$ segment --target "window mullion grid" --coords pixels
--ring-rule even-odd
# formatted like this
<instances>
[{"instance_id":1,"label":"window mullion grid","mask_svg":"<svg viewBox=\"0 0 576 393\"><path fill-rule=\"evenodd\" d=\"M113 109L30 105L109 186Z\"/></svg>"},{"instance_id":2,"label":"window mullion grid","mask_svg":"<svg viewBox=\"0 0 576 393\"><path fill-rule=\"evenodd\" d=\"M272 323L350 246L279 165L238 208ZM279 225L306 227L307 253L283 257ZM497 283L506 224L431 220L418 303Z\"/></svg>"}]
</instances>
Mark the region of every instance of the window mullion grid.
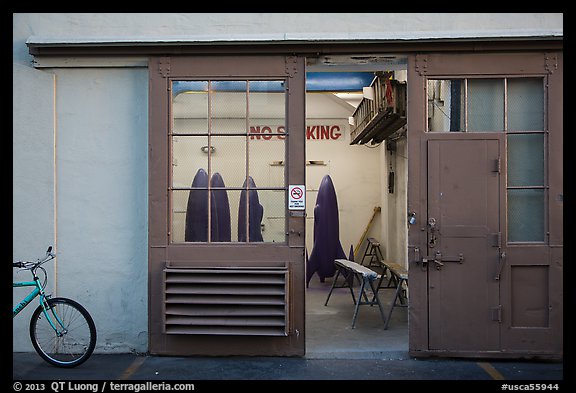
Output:
<instances>
[{"instance_id":1,"label":"window mullion grid","mask_svg":"<svg viewBox=\"0 0 576 393\"><path fill-rule=\"evenodd\" d=\"M245 177L246 209L246 218L245 222L246 230L246 242L250 242L250 233L249 228L250 218L249 214L250 214L249 208L250 204L250 193L249 191L250 185L248 180L250 171L249 165L250 159L249 133L250 117L250 82L248 79L246 82L246 107L245 124L246 142L245 173Z\"/></svg>"},{"instance_id":2,"label":"window mullion grid","mask_svg":"<svg viewBox=\"0 0 576 393\"><path fill-rule=\"evenodd\" d=\"M211 208L211 181L210 181L212 173L211 162L212 140L211 141L212 133L212 82L210 79L208 82L208 139L207 143L208 145L207 157L208 181L207 204L208 208L207 214L208 218L207 223L207 242L211 244L211 229L212 225Z\"/></svg>"},{"instance_id":3,"label":"window mullion grid","mask_svg":"<svg viewBox=\"0 0 576 393\"><path fill-rule=\"evenodd\" d=\"M465 78L464 81L464 132L468 132L468 78Z\"/></svg>"},{"instance_id":4,"label":"window mullion grid","mask_svg":"<svg viewBox=\"0 0 576 393\"><path fill-rule=\"evenodd\" d=\"M548 205L549 191L548 174L547 167L548 157L547 140L548 128L547 126L548 116L546 115L548 106L546 98L547 96L547 92L546 85L544 85L544 122L542 131L533 131L527 130L515 131L517 130L510 131L508 125L508 82L509 78L504 78L504 132L506 136L505 141L505 151L508 152L508 135L515 134L527 135L532 134L543 134L544 138L543 142L544 156L544 175L543 184L540 186L533 185L529 186L510 186L508 183L508 177L506 173L506 199L508 205L508 196L510 190L537 190L539 189L544 191L543 200L544 205L543 209L544 219L544 237L543 242L549 242L549 228L548 209L546 208ZM525 243L521 241L522 242L511 242L514 243ZM534 243L541 243L540 240Z\"/></svg>"},{"instance_id":5,"label":"window mullion grid","mask_svg":"<svg viewBox=\"0 0 576 393\"><path fill-rule=\"evenodd\" d=\"M546 241L549 245L550 237L549 204L550 193L549 188L549 174L548 169L549 147L549 118L548 113L549 107L549 96L548 81L549 75L542 78L543 88L543 95L544 93L543 102L544 106L543 111L543 124L544 152L544 185L545 187L544 198L545 207L544 212Z\"/></svg>"},{"instance_id":6,"label":"window mullion grid","mask_svg":"<svg viewBox=\"0 0 576 393\"><path fill-rule=\"evenodd\" d=\"M504 132L505 134L508 130L508 78L504 78L504 128Z\"/></svg>"}]
</instances>

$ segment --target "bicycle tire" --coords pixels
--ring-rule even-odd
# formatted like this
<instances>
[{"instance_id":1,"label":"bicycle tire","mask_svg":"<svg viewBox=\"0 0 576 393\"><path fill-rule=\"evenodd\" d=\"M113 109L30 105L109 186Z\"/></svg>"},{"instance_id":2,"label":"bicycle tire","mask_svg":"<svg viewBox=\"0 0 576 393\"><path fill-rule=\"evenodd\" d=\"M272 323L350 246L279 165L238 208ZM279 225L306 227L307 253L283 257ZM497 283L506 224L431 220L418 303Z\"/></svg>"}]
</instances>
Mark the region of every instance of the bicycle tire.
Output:
<instances>
[{"instance_id":1,"label":"bicycle tire","mask_svg":"<svg viewBox=\"0 0 576 393\"><path fill-rule=\"evenodd\" d=\"M37 353L47 362L57 367L72 368L84 363L91 355L96 345L96 330L94 322L88 311L81 305L75 301L65 298L54 298L46 300L48 312L55 311L66 328L65 333L59 337L45 317L42 306L38 306L34 312L30 324L30 338ZM50 319L54 319L52 313Z\"/></svg>"}]
</instances>

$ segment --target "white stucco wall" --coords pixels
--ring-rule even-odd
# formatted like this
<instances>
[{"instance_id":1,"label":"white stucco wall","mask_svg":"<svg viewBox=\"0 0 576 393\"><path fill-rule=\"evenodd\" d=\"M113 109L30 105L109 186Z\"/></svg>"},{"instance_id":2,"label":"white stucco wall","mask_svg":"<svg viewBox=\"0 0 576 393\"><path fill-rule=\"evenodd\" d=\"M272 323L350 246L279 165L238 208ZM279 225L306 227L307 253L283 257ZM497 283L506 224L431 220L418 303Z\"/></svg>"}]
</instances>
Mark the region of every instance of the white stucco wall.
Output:
<instances>
[{"instance_id":1,"label":"white stucco wall","mask_svg":"<svg viewBox=\"0 0 576 393\"><path fill-rule=\"evenodd\" d=\"M40 16L14 15L13 84L13 260L42 257L48 245L54 245L58 258L47 264L52 295L72 298L84 305L92 314L98 330L97 352L145 352L147 348L147 269L148 119L148 76L146 68L32 68L25 41L31 33L74 25L74 17L64 18L57 22ZM38 302L32 304L14 320L13 351L33 351L28 333L29 317ZM13 290L15 301L27 293L27 289ZM13 274L14 279L28 279L27 274Z\"/></svg>"},{"instance_id":2,"label":"white stucco wall","mask_svg":"<svg viewBox=\"0 0 576 393\"><path fill-rule=\"evenodd\" d=\"M147 69L108 68L104 69L84 68L27 72L42 76L23 80L49 80L42 85L30 86L27 92L37 91L51 98L56 97L56 103L48 108L40 120L50 127L23 120L14 129L14 259L42 257L47 245L54 244L58 259L49 271L54 296L70 297L80 302L91 312L98 329L98 351L145 351L147 347L147 79ZM26 350L31 348L27 334L15 334L13 350ZM28 317L15 319L15 332L27 332ZM20 289L16 293L24 294L26 290ZM56 152L54 160L54 141L56 141Z\"/></svg>"},{"instance_id":3,"label":"white stucco wall","mask_svg":"<svg viewBox=\"0 0 576 393\"><path fill-rule=\"evenodd\" d=\"M408 172L408 157L407 140L405 136L396 140L396 150L392 152L388 151L384 145L381 150L380 160L382 174L381 183L381 203L382 209L380 218L382 230L380 241L382 245L382 251L386 259L399 264L408 268L408 234L407 219L408 215L407 202ZM391 169L394 173L394 192L389 194L388 185L388 174ZM416 219L420 220L421 216Z\"/></svg>"},{"instance_id":4,"label":"white stucco wall","mask_svg":"<svg viewBox=\"0 0 576 393\"><path fill-rule=\"evenodd\" d=\"M54 125L53 121L54 101L53 89L55 76L50 73L39 72L23 65L13 64L13 146L12 150L13 164L12 172L13 180L13 260L33 260L44 255L48 245L54 244L55 235L54 182L54 168L52 164L54 155ZM14 323L14 349L33 351L28 332L29 320L35 306L31 305L20 313ZM31 291L27 288L13 290L15 298L20 301ZM31 276L23 273L12 275L16 281L29 281ZM47 272L54 273L53 266L48 266Z\"/></svg>"},{"instance_id":5,"label":"white stucco wall","mask_svg":"<svg viewBox=\"0 0 576 393\"><path fill-rule=\"evenodd\" d=\"M148 183L147 144L148 137L147 118L147 69L106 68L102 69L56 69L57 108L56 115L58 120L57 149L58 246L59 256L58 291L63 296L70 294L89 309L98 327L100 350L126 351L145 349L147 344L147 204Z\"/></svg>"},{"instance_id":6,"label":"white stucco wall","mask_svg":"<svg viewBox=\"0 0 576 393\"><path fill-rule=\"evenodd\" d=\"M49 270L55 294L76 299L89 309L95 320L98 330L97 352L147 351L147 172L148 98L147 69L128 63L102 68L84 62L80 68L69 67L64 60L55 68L34 69L25 41L35 36L35 41L178 40L207 41L269 40L276 41L305 40L405 40L439 38L562 37L563 14L295 14L35 14L13 14L13 260L41 257L47 246L54 244L58 257ZM31 307L14 320L13 351L32 351L27 332ZM23 290L14 290L15 297L23 296Z\"/></svg>"}]
</instances>

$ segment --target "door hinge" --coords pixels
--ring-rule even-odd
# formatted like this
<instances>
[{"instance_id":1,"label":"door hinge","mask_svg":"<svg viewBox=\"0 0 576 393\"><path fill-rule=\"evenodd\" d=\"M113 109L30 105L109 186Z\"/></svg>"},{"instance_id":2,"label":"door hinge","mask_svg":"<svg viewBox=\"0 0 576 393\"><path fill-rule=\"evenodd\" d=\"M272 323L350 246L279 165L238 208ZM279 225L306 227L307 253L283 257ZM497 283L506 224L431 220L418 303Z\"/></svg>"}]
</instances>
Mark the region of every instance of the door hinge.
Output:
<instances>
[{"instance_id":1,"label":"door hinge","mask_svg":"<svg viewBox=\"0 0 576 393\"><path fill-rule=\"evenodd\" d=\"M496 233L492 233L492 235L494 238L494 242L492 247L495 247L502 248L502 233L500 232Z\"/></svg>"},{"instance_id":2,"label":"door hinge","mask_svg":"<svg viewBox=\"0 0 576 393\"><path fill-rule=\"evenodd\" d=\"M492 321L496 321L500 323L502 322L502 305L498 305L498 306L491 308L492 317Z\"/></svg>"}]
</instances>

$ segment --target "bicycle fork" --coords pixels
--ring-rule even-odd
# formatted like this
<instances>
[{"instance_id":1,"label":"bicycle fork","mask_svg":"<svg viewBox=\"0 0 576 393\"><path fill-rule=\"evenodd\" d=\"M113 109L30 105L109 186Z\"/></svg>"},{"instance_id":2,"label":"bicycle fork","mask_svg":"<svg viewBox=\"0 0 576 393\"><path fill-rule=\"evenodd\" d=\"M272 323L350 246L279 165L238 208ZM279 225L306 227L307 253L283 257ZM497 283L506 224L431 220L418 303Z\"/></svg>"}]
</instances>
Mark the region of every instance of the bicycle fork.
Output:
<instances>
[{"instance_id":1,"label":"bicycle fork","mask_svg":"<svg viewBox=\"0 0 576 393\"><path fill-rule=\"evenodd\" d=\"M50 299L50 295L46 295L42 292L40 295L40 303L43 309L43 313L51 327L53 328L56 333L57 337L61 337L68 333L68 332L62 321L58 315L55 310L55 305L50 306L47 301ZM61 327L61 331L53 321L53 320L48 313L49 310L52 316L53 316L57 323Z\"/></svg>"}]
</instances>

